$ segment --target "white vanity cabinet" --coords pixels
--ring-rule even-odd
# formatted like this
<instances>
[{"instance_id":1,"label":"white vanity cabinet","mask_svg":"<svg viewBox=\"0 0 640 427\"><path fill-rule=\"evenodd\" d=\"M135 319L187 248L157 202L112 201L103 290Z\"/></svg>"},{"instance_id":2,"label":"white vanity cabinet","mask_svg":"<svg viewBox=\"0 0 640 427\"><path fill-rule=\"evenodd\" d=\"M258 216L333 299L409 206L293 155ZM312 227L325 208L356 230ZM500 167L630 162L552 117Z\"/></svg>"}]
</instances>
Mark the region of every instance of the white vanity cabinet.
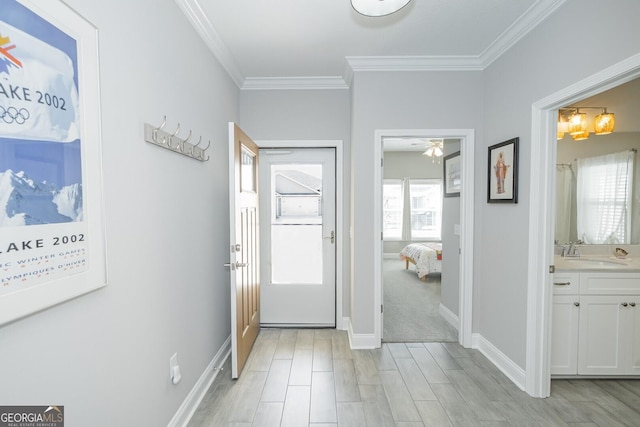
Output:
<instances>
[{"instance_id":1,"label":"white vanity cabinet","mask_svg":"<svg viewBox=\"0 0 640 427\"><path fill-rule=\"evenodd\" d=\"M638 323L640 304L640 296L617 295L595 296L580 296L579 344L578 353L578 373L588 375L627 375L640 374L640 353L637 349L640 345L640 328Z\"/></svg>"},{"instance_id":2,"label":"white vanity cabinet","mask_svg":"<svg viewBox=\"0 0 640 427\"><path fill-rule=\"evenodd\" d=\"M552 375L576 375L578 371L578 349L580 304L578 295L555 295L552 308L552 316L553 322L551 342L551 357L550 362Z\"/></svg>"},{"instance_id":3,"label":"white vanity cabinet","mask_svg":"<svg viewBox=\"0 0 640 427\"><path fill-rule=\"evenodd\" d=\"M627 272L562 271L554 275L553 317L551 347L551 375L582 375L603 376L640 375L640 272Z\"/></svg>"},{"instance_id":4,"label":"white vanity cabinet","mask_svg":"<svg viewBox=\"0 0 640 427\"><path fill-rule=\"evenodd\" d=\"M558 272L554 274L553 289L554 295L552 309L553 324L551 338L551 357L550 362L552 375L576 375L578 363L579 309L580 277L579 272Z\"/></svg>"}]
</instances>

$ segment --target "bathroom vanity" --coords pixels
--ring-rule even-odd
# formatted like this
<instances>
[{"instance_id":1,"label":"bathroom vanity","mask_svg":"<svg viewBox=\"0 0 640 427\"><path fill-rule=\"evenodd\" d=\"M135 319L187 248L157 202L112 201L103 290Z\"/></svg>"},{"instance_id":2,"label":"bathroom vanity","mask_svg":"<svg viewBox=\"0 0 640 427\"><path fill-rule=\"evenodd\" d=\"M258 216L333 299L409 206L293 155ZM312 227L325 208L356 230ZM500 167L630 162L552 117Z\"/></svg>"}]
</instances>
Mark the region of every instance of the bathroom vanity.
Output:
<instances>
[{"instance_id":1,"label":"bathroom vanity","mask_svg":"<svg viewBox=\"0 0 640 427\"><path fill-rule=\"evenodd\" d=\"M583 255L576 257L564 257L556 254L553 293L551 352L551 374L555 376L594 376L601 377L640 376L640 255L631 255L624 261L607 254Z\"/></svg>"}]
</instances>

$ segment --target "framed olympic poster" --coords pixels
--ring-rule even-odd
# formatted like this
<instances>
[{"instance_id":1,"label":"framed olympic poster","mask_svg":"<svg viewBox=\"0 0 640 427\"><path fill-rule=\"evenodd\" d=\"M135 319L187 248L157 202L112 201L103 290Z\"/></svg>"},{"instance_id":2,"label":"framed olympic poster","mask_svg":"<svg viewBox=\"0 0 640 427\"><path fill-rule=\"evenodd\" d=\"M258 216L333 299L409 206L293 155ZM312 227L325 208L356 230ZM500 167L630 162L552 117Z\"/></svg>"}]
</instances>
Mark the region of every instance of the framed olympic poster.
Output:
<instances>
[{"instance_id":1,"label":"framed olympic poster","mask_svg":"<svg viewBox=\"0 0 640 427\"><path fill-rule=\"evenodd\" d=\"M102 287L106 285L105 243L102 206L101 143L97 38L96 28L61 1L0 0L0 326Z\"/></svg>"}]
</instances>

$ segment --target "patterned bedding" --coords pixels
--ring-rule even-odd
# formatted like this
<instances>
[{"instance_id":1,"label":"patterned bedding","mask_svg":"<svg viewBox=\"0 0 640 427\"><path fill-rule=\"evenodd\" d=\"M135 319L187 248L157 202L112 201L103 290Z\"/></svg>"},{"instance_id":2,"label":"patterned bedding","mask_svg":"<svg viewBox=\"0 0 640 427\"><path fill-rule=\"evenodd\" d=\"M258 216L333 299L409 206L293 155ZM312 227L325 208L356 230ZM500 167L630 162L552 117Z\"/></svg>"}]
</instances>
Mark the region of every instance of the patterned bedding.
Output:
<instances>
[{"instance_id":1,"label":"patterned bedding","mask_svg":"<svg viewBox=\"0 0 640 427\"><path fill-rule=\"evenodd\" d=\"M431 242L426 243L412 243L403 248L400 254L401 259L407 260L407 269L409 261L416 265L416 273L420 279L424 279L428 274L436 272L441 273L442 247L441 243Z\"/></svg>"}]
</instances>

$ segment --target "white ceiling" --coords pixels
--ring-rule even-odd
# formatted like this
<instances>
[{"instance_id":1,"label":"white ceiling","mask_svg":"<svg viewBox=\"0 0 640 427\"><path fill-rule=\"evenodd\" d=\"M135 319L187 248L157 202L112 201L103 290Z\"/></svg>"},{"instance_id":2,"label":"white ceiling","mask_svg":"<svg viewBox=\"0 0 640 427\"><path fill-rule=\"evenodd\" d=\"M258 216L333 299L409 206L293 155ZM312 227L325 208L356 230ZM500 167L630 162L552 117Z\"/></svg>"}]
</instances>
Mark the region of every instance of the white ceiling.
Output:
<instances>
[{"instance_id":1,"label":"white ceiling","mask_svg":"<svg viewBox=\"0 0 640 427\"><path fill-rule=\"evenodd\" d=\"M396 14L376 18L364 17L353 10L349 0L175 0L241 89L263 88L275 85L285 86L348 87L353 70L387 69L482 69L567 0L414 0Z\"/></svg>"}]
</instances>

